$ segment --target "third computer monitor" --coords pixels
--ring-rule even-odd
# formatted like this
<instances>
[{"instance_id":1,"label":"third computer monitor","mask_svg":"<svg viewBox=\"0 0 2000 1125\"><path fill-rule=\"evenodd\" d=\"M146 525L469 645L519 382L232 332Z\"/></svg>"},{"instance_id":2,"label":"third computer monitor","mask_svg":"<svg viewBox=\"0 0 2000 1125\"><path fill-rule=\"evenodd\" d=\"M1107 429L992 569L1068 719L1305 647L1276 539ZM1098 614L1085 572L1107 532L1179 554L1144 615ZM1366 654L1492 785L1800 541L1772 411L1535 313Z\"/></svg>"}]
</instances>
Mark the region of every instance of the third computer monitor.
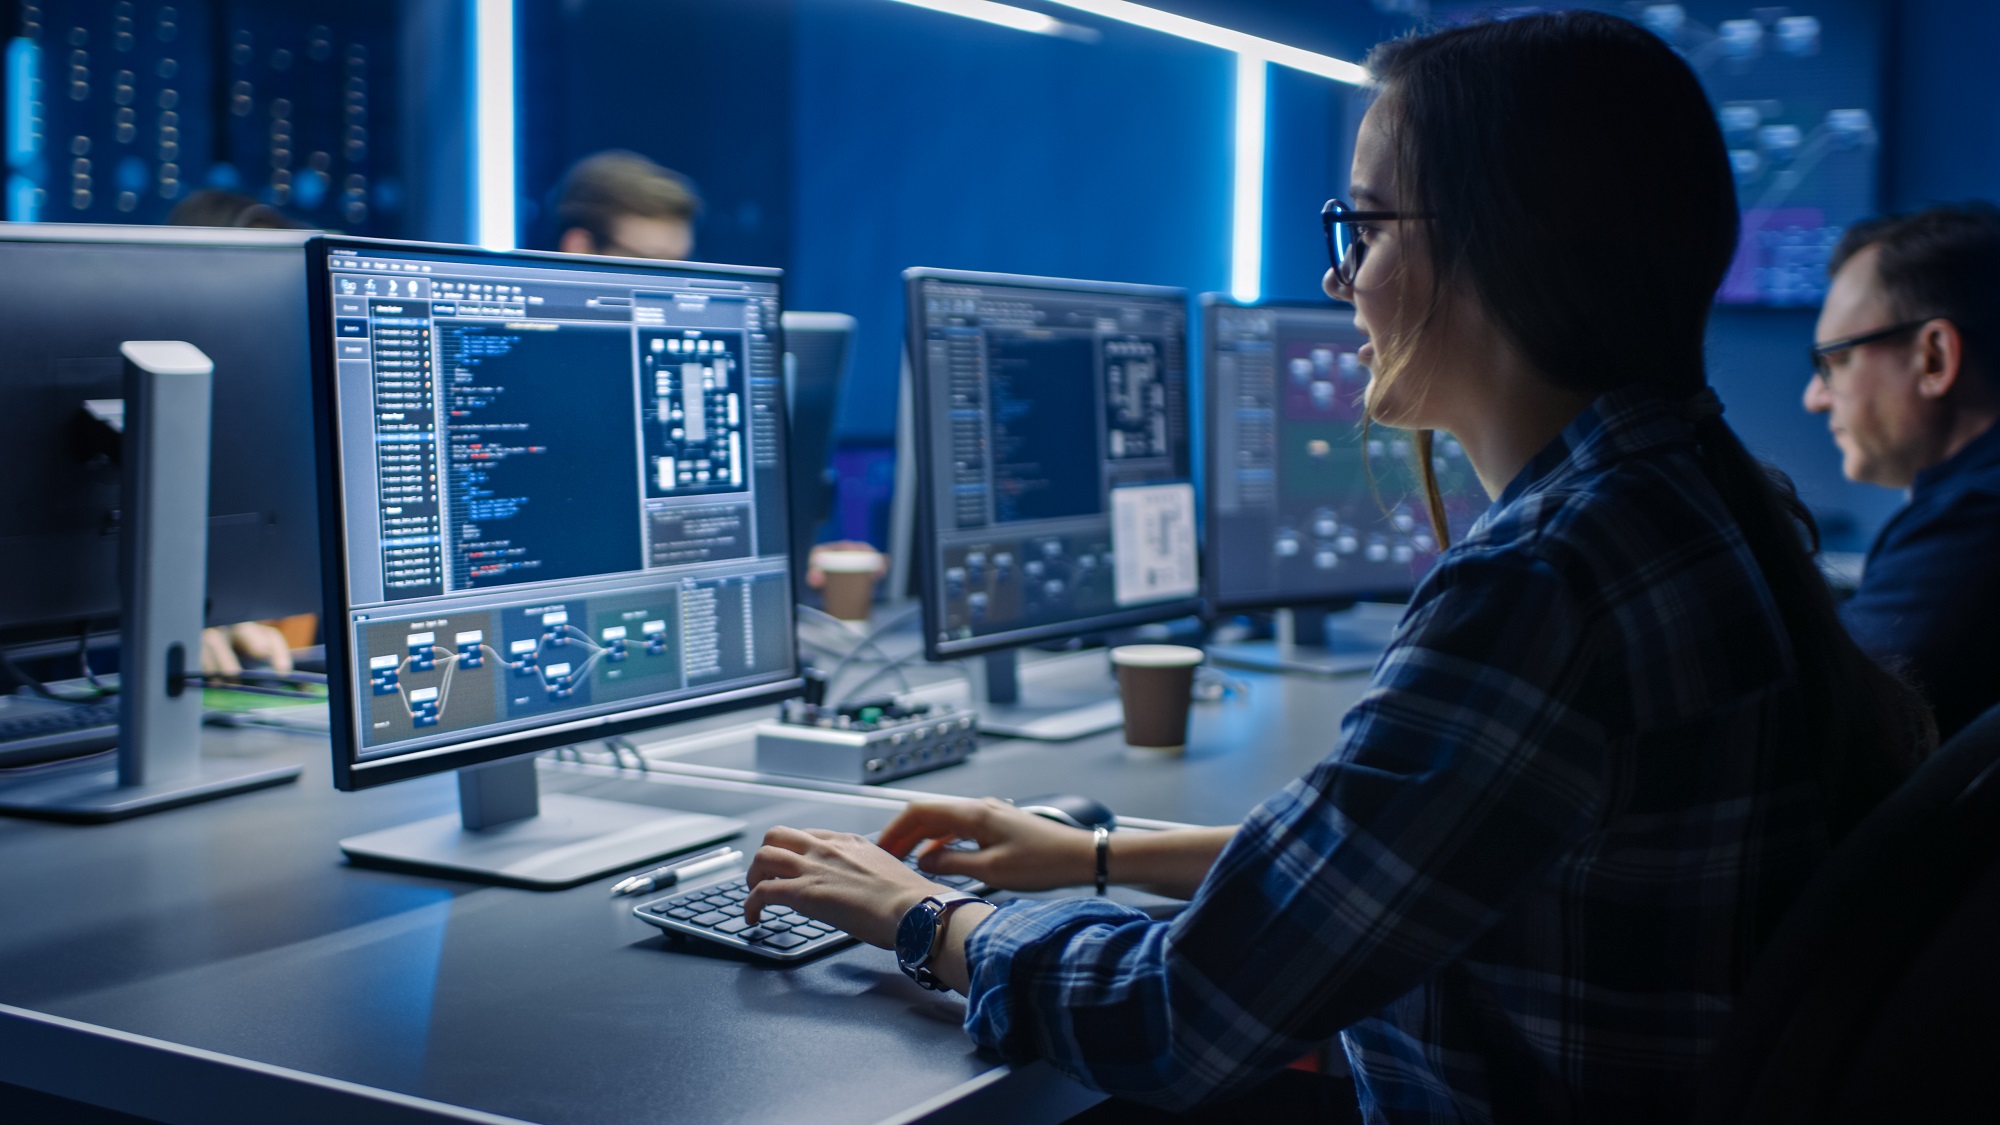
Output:
<instances>
[{"instance_id":1,"label":"third computer monitor","mask_svg":"<svg viewBox=\"0 0 2000 1125\"><path fill-rule=\"evenodd\" d=\"M921 556L926 653L933 660L991 652L1027 643L1162 620L1197 612L1199 594L1186 368L1186 293L1172 288L919 269L906 272L910 356L918 454L918 552Z\"/></svg>"},{"instance_id":2,"label":"third computer monitor","mask_svg":"<svg viewBox=\"0 0 2000 1125\"><path fill-rule=\"evenodd\" d=\"M1361 599L1406 597L1440 553L1414 471L1414 434L1375 424L1364 432L1362 398L1370 376L1356 356L1365 339L1355 327L1352 307L1328 303L1243 305L1212 293L1203 299L1206 527L1205 578L1212 606L1220 610L1337 605ZM1460 534L1488 503L1460 443L1440 433L1433 444L1433 464L1450 525Z\"/></svg>"}]
</instances>

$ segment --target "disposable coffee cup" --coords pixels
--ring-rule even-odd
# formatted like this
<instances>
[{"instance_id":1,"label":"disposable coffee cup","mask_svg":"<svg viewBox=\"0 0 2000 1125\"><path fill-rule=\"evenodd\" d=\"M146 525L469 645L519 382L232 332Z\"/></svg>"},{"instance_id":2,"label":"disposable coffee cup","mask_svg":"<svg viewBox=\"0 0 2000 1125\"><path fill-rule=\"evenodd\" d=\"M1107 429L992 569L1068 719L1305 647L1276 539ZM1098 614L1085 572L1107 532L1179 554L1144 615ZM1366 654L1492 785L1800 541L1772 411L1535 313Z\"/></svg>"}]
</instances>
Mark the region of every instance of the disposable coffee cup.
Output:
<instances>
[{"instance_id":1,"label":"disposable coffee cup","mask_svg":"<svg viewBox=\"0 0 2000 1125\"><path fill-rule=\"evenodd\" d=\"M1201 649L1176 645L1145 644L1113 648L1109 656L1115 668L1123 704L1125 741L1132 747L1175 753L1184 749L1195 669L1205 659Z\"/></svg>"},{"instance_id":2,"label":"disposable coffee cup","mask_svg":"<svg viewBox=\"0 0 2000 1125\"><path fill-rule=\"evenodd\" d=\"M883 556L877 551L855 548L824 550L812 556L811 563L823 574L824 582L821 591L826 612L837 619L852 622L864 622L869 618L878 574L882 567Z\"/></svg>"}]
</instances>

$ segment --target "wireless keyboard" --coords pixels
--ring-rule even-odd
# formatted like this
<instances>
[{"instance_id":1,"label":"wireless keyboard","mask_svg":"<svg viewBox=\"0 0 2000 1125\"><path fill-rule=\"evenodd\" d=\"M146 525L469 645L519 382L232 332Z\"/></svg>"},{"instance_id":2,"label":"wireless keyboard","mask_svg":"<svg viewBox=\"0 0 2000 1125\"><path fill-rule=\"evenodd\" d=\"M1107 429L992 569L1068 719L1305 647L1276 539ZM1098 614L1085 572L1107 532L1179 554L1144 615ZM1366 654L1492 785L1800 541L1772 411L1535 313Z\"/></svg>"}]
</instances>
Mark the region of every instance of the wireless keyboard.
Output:
<instances>
[{"instance_id":1,"label":"wireless keyboard","mask_svg":"<svg viewBox=\"0 0 2000 1125\"><path fill-rule=\"evenodd\" d=\"M15 767L90 754L114 748L118 741L119 706L115 700L99 703L70 703L23 695L0 695L0 768Z\"/></svg>"},{"instance_id":2,"label":"wireless keyboard","mask_svg":"<svg viewBox=\"0 0 2000 1125\"><path fill-rule=\"evenodd\" d=\"M738 870L691 889L676 889L672 895L639 905L633 911L639 919L672 933L712 942L758 957L781 962L801 961L851 942L851 935L782 906L766 907L761 923L752 927L743 918L743 903L749 892ZM981 894L988 888L973 876L925 874L928 879L954 889ZM957 850L974 850L972 844L951 844ZM914 856L903 861L916 870Z\"/></svg>"}]
</instances>

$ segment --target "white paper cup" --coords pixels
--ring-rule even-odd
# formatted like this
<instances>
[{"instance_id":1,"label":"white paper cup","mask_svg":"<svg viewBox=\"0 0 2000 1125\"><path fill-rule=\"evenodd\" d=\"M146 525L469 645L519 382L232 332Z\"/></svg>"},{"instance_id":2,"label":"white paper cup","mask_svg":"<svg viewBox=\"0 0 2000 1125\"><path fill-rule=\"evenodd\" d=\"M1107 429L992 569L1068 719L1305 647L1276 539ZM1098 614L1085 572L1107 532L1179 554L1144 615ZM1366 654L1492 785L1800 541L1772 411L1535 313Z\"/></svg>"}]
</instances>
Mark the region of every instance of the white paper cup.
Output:
<instances>
[{"instance_id":1,"label":"white paper cup","mask_svg":"<svg viewBox=\"0 0 2000 1125\"><path fill-rule=\"evenodd\" d=\"M845 621L864 622L868 619L873 601L876 577L882 566L883 557L879 552L863 549L832 549L818 552L811 556L811 564L821 572L825 580L821 591L826 611L832 616Z\"/></svg>"}]
</instances>

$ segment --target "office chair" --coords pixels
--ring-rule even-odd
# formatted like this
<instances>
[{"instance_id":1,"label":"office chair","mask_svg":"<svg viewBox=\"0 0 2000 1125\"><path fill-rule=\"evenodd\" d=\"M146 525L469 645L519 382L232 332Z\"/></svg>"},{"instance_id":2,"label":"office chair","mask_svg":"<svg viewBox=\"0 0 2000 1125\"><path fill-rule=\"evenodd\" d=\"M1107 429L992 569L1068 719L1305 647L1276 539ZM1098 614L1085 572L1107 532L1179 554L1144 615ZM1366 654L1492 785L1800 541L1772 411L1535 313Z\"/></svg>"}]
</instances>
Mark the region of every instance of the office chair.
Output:
<instances>
[{"instance_id":1,"label":"office chair","mask_svg":"<svg viewBox=\"0 0 2000 1125\"><path fill-rule=\"evenodd\" d=\"M2000 1057L2000 790L2000 707L1992 708L1945 745L1845 838L1790 909L1764 951L1717 1056L1701 1079L1696 1121L1705 1125L1742 1122L1764 1123L1974 1119L1993 1112L1994 1064Z\"/></svg>"}]
</instances>

